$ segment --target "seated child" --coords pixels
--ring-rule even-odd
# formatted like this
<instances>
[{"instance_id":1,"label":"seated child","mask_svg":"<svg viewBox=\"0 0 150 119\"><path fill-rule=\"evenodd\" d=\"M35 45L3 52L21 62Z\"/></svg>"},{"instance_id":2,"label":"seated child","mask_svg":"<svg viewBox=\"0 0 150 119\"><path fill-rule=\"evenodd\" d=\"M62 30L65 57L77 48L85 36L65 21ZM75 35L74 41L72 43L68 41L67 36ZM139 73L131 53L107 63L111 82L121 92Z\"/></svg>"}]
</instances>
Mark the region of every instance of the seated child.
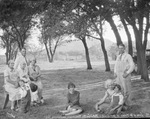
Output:
<instances>
[{"instance_id":1,"label":"seated child","mask_svg":"<svg viewBox=\"0 0 150 119\"><path fill-rule=\"evenodd\" d=\"M119 114L121 112L124 102L124 97L121 92L121 86L119 84L115 84L114 88L114 92L115 92L112 96L111 103L107 110L106 114L112 115L113 114Z\"/></svg>"},{"instance_id":2,"label":"seated child","mask_svg":"<svg viewBox=\"0 0 150 119\"><path fill-rule=\"evenodd\" d=\"M100 101L96 103L95 107L96 111L103 113L105 108L106 107L110 104L111 98L111 97L114 93L114 89L113 91L114 87L114 85L113 80L109 79L108 78L105 82L105 88L107 89L103 98L101 99L100 100Z\"/></svg>"},{"instance_id":3,"label":"seated child","mask_svg":"<svg viewBox=\"0 0 150 119\"><path fill-rule=\"evenodd\" d=\"M80 105L79 101L80 97L80 93L79 92L75 90L75 85L74 84L70 82L68 85L68 92L67 96L68 102L68 107L67 105L66 110L60 111L63 115L67 116L68 115L73 115L81 113L83 110Z\"/></svg>"},{"instance_id":4,"label":"seated child","mask_svg":"<svg viewBox=\"0 0 150 119\"><path fill-rule=\"evenodd\" d=\"M29 111L31 99L30 90L29 84L28 86L27 83L26 84L23 80L19 80L19 92L21 96L20 107L19 111L23 113L25 113Z\"/></svg>"},{"instance_id":5,"label":"seated child","mask_svg":"<svg viewBox=\"0 0 150 119\"><path fill-rule=\"evenodd\" d=\"M38 101L39 103L38 90L38 86L33 83L30 83L31 95L31 103L33 106L37 105Z\"/></svg>"}]
</instances>

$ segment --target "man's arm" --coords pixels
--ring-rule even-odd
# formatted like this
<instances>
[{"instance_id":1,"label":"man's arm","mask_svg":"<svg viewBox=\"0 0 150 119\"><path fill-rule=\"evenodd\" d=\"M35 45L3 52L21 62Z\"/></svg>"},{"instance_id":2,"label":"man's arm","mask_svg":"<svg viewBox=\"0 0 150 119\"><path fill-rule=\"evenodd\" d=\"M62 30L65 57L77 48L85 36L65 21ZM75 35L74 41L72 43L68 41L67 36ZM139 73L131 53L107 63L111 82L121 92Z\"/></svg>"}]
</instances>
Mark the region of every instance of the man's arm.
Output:
<instances>
[{"instance_id":1,"label":"man's arm","mask_svg":"<svg viewBox=\"0 0 150 119\"><path fill-rule=\"evenodd\" d=\"M127 59L130 67L129 68L126 73L129 74L134 70L135 66L132 58L131 55L130 56L129 54Z\"/></svg>"}]
</instances>

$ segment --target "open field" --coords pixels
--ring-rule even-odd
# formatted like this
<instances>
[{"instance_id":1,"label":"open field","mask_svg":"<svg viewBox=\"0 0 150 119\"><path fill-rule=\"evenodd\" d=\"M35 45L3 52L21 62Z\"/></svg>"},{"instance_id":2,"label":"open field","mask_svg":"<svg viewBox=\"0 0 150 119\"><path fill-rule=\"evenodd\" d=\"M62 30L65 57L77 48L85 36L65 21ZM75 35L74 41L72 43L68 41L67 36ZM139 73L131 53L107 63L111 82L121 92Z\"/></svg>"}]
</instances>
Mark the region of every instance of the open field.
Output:
<instances>
[{"instance_id":1,"label":"open field","mask_svg":"<svg viewBox=\"0 0 150 119\"><path fill-rule=\"evenodd\" d=\"M42 70L42 79L44 86L44 90L43 95L45 99L45 104L38 107L32 107L30 112L24 115L17 114L16 112L11 113L17 117L15 118L18 119L42 119L59 118L63 118L58 114L58 110L64 109L66 103L67 85L70 81L75 83L77 88L80 92L81 93L81 97L80 101L84 111L85 112L80 115L74 116L79 118L83 117L83 118L87 116L88 117L97 116L101 117L102 115L97 114L93 107L96 102L103 96L105 90L103 84L104 81L109 78L112 78L113 76L112 72L105 72L104 62L94 62L92 63L93 67L93 70L86 70L86 63L84 62L55 62L51 64L50 64L46 62L40 63L39 61L39 64ZM124 112L124 116L128 117L129 115L127 114L144 114L148 116L149 116L150 111L150 83L146 83L142 80L138 79L140 77L137 77L133 78L138 80L132 80L132 84L133 90L132 88L133 96L133 105L128 111ZM8 108L4 110L0 109L0 119L9 119L9 115L7 115L7 111L8 112L10 113L10 109L9 108L10 104L8 104ZM3 93L3 87L2 89L3 81L3 77L1 73L0 78L0 103L2 106L4 100ZM111 69L113 69L113 66L114 62L111 62ZM1 71L3 70L1 67Z\"/></svg>"}]
</instances>

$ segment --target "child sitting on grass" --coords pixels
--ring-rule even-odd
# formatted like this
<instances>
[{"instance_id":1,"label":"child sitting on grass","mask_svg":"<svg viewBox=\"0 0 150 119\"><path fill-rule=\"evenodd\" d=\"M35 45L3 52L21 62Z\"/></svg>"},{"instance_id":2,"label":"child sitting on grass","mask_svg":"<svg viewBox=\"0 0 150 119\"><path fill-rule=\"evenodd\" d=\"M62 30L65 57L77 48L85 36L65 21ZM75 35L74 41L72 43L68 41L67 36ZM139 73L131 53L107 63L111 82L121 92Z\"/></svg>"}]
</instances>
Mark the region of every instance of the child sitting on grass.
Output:
<instances>
[{"instance_id":1,"label":"child sitting on grass","mask_svg":"<svg viewBox=\"0 0 150 119\"><path fill-rule=\"evenodd\" d=\"M124 97L121 92L121 86L119 84L115 84L114 88L114 92L115 92L112 96L110 105L107 109L106 114L112 115L115 114L119 114L121 112L124 102Z\"/></svg>"},{"instance_id":2,"label":"child sitting on grass","mask_svg":"<svg viewBox=\"0 0 150 119\"><path fill-rule=\"evenodd\" d=\"M104 110L107 106L108 108L109 103L110 105L111 99L111 97L114 93L114 89L113 91L114 87L114 83L112 79L108 79L105 81L105 85L106 91L104 96L101 100L100 98L100 101L96 103L95 108L97 112L104 113Z\"/></svg>"},{"instance_id":3,"label":"child sitting on grass","mask_svg":"<svg viewBox=\"0 0 150 119\"><path fill-rule=\"evenodd\" d=\"M31 97L30 92L30 88L28 84L27 86L27 82L26 84L23 80L19 80L19 92L21 96L20 106L19 109L20 107L19 111L23 113L25 113L29 111L30 107Z\"/></svg>"},{"instance_id":4,"label":"child sitting on grass","mask_svg":"<svg viewBox=\"0 0 150 119\"><path fill-rule=\"evenodd\" d=\"M60 111L62 114L63 115L67 116L68 115L73 115L81 113L83 110L81 107L79 102L80 98L80 93L79 92L75 90L75 85L74 84L70 82L68 85L68 92L67 96L68 102L68 107L67 105L66 110Z\"/></svg>"}]
</instances>

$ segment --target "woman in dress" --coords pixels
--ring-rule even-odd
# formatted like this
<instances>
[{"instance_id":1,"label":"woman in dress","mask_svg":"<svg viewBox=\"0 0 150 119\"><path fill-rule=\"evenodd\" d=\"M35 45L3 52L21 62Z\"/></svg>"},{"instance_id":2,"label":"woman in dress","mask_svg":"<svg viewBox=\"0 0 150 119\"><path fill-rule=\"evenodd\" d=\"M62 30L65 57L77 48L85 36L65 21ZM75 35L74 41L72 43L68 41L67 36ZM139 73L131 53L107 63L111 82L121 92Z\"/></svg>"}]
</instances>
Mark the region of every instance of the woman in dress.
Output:
<instances>
[{"instance_id":1,"label":"woman in dress","mask_svg":"<svg viewBox=\"0 0 150 119\"><path fill-rule=\"evenodd\" d=\"M4 85L5 91L7 91L9 95L9 99L11 102L11 110L14 110L15 108L15 101L21 99L21 96L19 94L19 90L18 85L19 77L18 73L14 68L14 62L15 61L11 60L8 62L8 66L7 68L4 72Z\"/></svg>"},{"instance_id":2,"label":"woman in dress","mask_svg":"<svg viewBox=\"0 0 150 119\"><path fill-rule=\"evenodd\" d=\"M43 96L42 95L43 85L41 81L41 76L40 78L41 74L40 68L37 64L36 66L36 58L32 58L31 61L30 65L29 66L29 73L30 79L34 80L31 82L35 84L38 86L38 95L41 103L44 103Z\"/></svg>"}]
</instances>

